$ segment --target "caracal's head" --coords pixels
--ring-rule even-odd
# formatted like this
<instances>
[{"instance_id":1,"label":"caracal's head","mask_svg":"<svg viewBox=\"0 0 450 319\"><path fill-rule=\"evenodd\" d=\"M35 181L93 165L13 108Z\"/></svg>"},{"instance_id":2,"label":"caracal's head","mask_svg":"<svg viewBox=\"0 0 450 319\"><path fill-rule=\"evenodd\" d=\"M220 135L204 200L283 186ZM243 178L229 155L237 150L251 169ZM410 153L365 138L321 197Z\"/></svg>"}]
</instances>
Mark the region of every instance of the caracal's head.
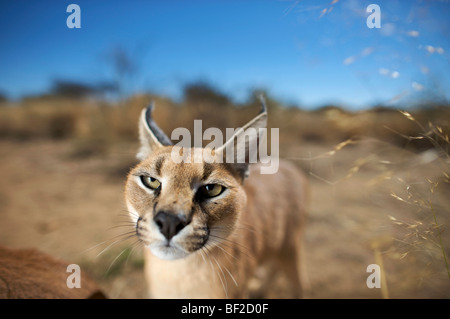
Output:
<instances>
[{"instance_id":1,"label":"caracal's head","mask_svg":"<svg viewBox=\"0 0 450 319\"><path fill-rule=\"evenodd\" d=\"M211 247L225 240L235 229L239 215L246 205L246 195L241 185L248 173L249 159L249 145L262 136L245 134L248 128L257 129L266 127L267 115L264 100L262 110L256 117L239 130L221 146L214 149L184 148L173 146L170 140L161 130L151 118L152 105L142 111L139 124L141 147L137 157L142 161L130 171L126 182L125 195L126 203L130 216L135 224L137 236L154 255L162 259L176 259L185 257L205 247ZM238 154L244 154L244 161L238 160Z\"/></svg>"}]
</instances>

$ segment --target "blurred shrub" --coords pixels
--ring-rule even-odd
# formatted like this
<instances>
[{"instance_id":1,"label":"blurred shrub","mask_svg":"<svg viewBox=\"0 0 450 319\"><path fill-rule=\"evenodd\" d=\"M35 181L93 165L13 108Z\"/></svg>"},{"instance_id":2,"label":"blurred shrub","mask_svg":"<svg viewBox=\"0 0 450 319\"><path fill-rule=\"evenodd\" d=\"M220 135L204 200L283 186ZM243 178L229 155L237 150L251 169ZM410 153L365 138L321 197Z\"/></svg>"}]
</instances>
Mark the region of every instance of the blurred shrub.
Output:
<instances>
[{"instance_id":1,"label":"blurred shrub","mask_svg":"<svg viewBox=\"0 0 450 319\"><path fill-rule=\"evenodd\" d=\"M136 95L119 103L107 102L103 100L66 98L44 96L25 99L20 102L8 102L6 107L0 107L0 138L27 139L43 138L54 139L74 138L74 156L85 157L104 152L108 144L123 141L137 142L138 134L138 119L141 112L152 100L157 104L153 115L155 120L169 137L176 127L185 127L192 132L195 119L202 119L203 130L209 127L216 127L224 131L228 128L242 126L259 112L260 102L255 98L250 98L247 104L239 105L233 104L230 99L210 86L200 83L185 86L185 101L178 104L167 98L150 94ZM398 146L418 151L433 147L428 139L423 138L415 139L418 134L423 134L424 129L408 119L397 110L379 107L368 111L349 112L335 106L329 106L313 111L305 111L295 107L286 107L266 94L269 114L268 127L280 128L280 149L307 142L315 143L336 144L351 138L355 139L363 136L376 138ZM444 132L448 132L450 124L450 112L448 106L439 106L419 109L413 112L415 120L426 125L429 121L437 124Z\"/></svg>"},{"instance_id":2,"label":"blurred shrub","mask_svg":"<svg viewBox=\"0 0 450 319\"><path fill-rule=\"evenodd\" d=\"M72 136L74 132L75 124L75 118L69 113L57 113L50 116L48 120L48 135L52 138L57 139L66 138Z\"/></svg>"},{"instance_id":3,"label":"blurred shrub","mask_svg":"<svg viewBox=\"0 0 450 319\"><path fill-rule=\"evenodd\" d=\"M93 138L89 139L83 138L85 139L75 139L72 144L72 148L70 154L69 152L69 157L77 159L83 159L88 158L94 156L102 156L106 154L108 150L108 140L101 138Z\"/></svg>"}]
</instances>

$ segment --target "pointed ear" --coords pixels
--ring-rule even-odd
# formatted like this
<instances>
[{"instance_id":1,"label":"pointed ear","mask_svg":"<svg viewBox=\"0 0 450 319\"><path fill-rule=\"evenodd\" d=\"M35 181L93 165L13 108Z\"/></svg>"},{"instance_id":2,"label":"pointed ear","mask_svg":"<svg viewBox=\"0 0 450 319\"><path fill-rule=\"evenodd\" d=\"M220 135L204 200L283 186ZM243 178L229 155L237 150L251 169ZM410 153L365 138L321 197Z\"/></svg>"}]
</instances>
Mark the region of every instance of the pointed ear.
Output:
<instances>
[{"instance_id":1,"label":"pointed ear","mask_svg":"<svg viewBox=\"0 0 450 319\"><path fill-rule=\"evenodd\" d=\"M165 146L172 145L171 141L152 119L152 112L154 108L154 104L152 101L149 106L141 111L141 115L139 121L139 134L141 145L137 157L140 160L147 158L152 152L158 148Z\"/></svg>"},{"instance_id":2,"label":"pointed ear","mask_svg":"<svg viewBox=\"0 0 450 319\"><path fill-rule=\"evenodd\" d=\"M241 128L240 128L216 151L220 154L221 152L225 162L233 166L240 176L244 179L248 176L249 163L256 163L257 161L259 145L265 138L265 129L267 125L267 110L264 97L261 95L259 96L261 103L261 109L258 115Z\"/></svg>"}]
</instances>

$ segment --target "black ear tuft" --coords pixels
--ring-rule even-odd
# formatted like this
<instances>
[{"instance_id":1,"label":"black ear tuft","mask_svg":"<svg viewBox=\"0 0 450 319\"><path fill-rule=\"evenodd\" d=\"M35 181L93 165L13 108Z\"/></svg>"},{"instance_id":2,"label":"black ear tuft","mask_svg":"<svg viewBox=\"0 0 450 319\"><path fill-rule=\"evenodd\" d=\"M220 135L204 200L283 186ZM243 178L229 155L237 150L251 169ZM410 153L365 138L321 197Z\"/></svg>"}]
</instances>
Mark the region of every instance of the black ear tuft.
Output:
<instances>
[{"instance_id":1,"label":"black ear tuft","mask_svg":"<svg viewBox=\"0 0 450 319\"><path fill-rule=\"evenodd\" d=\"M153 133L156 138L161 144L165 146L169 146L172 145L172 142L153 120L152 116L152 112L154 108L154 102L151 102L149 106L146 109L145 113L145 117L146 123L151 132Z\"/></svg>"},{"instance_id":2,"label":"black ear tuft","mask_svg":"<svg viewBox=\"0 0 450 319\"><path fill-rule=\"evenodd\" d=\"M259 114L267 112L267 108L265 99L263 94L260 94L259 97L259 99L261 103L261 109Z\"/></svg>"}]
</instances>

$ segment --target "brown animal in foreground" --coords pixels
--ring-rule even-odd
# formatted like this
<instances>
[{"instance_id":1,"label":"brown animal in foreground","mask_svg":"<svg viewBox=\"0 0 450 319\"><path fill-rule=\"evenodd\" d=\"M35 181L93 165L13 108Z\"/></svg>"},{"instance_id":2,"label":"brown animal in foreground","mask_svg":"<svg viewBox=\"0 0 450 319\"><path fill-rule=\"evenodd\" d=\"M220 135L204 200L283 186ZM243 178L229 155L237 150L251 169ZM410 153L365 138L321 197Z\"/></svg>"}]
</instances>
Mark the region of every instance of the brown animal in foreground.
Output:
<instances>
[{"instance_id":1,"label":"brown animal in foreground","mask_svg":"<svg viewBox=\"0 0 450 319\"><path fill-rule=\"evenodd\" d=\"M11 249L0 246L0 299L103 299L105 296L94 282L84 273L81 274L81 288L68 288L67 283L67 278L72 274L67 271L68 263L41 252L35 249Z\"/></svg>"},{"instance_id":2,"label":"brown animal in foreground","mask_svg":"<svg viewBox=\"0 0 450 319\"><path fill-rule=\"evenodd\" d=\"M258 134L246 134L251 130L258 130L266 127L267 113L263 100L263 108L259 114L231 137L222 147L207 150L199 160L198 156L204 149L191 148L187 149L171 145L171 141L158 127L151 117L152 108L143 109L139 123L141 146L138 157L142 161L131 170L126 183L125 197L128 210L135 227L137 236L145 246L145 273L151 298L242 298L256 296L266 296L264 290L274 278L284 275L291 286L291 296L296 298L302 296L302 240L308 189L306 179L294 165L285 161L279 161L279 171L275 174L260 174L260 164L249 164L251 142L261 142ZM260 291L252 291L251 280L257 273L265 276ZM246 160L242 163L237 156L243 152ZM183 157L183 162L174 161L174 155ZM235 148L228 148L232 143Z\"/></svg>"}]
</instances>

